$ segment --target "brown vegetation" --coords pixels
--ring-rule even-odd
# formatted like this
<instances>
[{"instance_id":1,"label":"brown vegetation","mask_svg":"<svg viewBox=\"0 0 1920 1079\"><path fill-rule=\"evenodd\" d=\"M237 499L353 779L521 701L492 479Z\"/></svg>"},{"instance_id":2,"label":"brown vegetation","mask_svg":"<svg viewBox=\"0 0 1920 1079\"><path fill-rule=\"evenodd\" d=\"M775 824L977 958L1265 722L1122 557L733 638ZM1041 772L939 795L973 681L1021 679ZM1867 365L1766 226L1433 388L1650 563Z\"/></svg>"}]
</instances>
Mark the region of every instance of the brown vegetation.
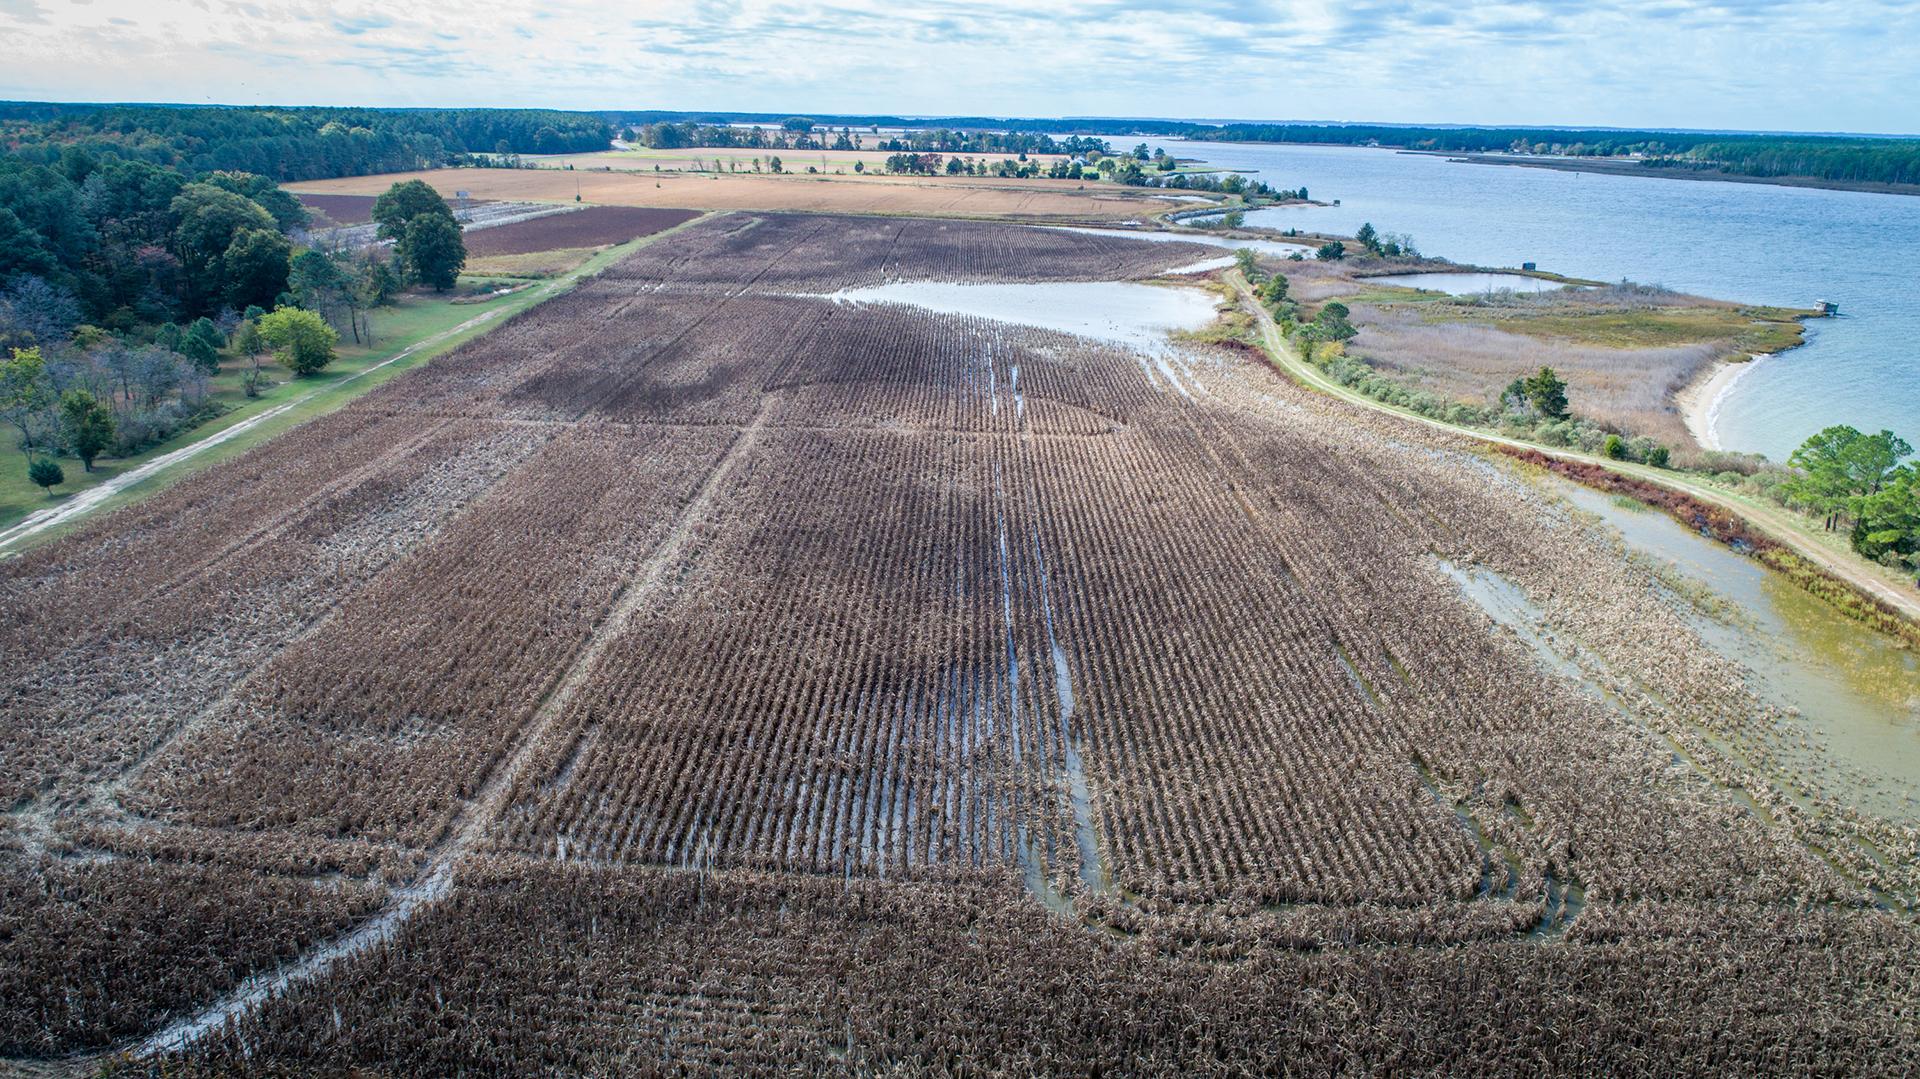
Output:
<instances>
[{"instance_id":1,"label":"brown vegetation","mask_svg":"<svg viewBox=\"0 0 1920 1079\"><path fill-rule=\"evenodd\" d=\"M163 913L300 881L283 919L160 922L167 946L109 936L91 954L118 970L78 1024L47 1029L44 1009L5 1013L15 1051L57 1053L137 1029L221 989L431 871L456 874L449 894L416 910L383 901L400 931L194 1042L168 1069L472 1074L790 1071L1709 1070L1896 1071L1915 1065L1913 927L1868 903L1920 891L1912 870L1874 864L1856 838L1912 845L1874 821L1804 817L1705 738L1765 719L1733 666L1702 645L1647 577L1447 437L1298 390L1236 351L1202 346L1168 358L976 318L834 302L837 289L909 277L952 281L1143 278L1207 252L1109 237L956 222L734 214L666 236L571 293L285 437L0 568L6 655L0 864L49 898L5 909L8 977L41 979L34 1001L85 995L98 969L58 962L85 909L135 895ZM1554 674L1462 597L1434 558L1502 573L1551 610L1557 630L1604 652L1614 708ZM193 896L168 890L187 865L209 868ZM97 858L95 875L69 884L66 863Z\"/></svg>"},{"instance_id":2,"label":"brown vegetation","mask_svg":"<svg viewBox=\"0 0 1920 1079\"><path fill-rule=\"evenodd\" d=\"M370 223L372 219L372 209L378 194L303 194L296 196L312 215L315 227L360 225Z\"/></svg>"}]
</instances>

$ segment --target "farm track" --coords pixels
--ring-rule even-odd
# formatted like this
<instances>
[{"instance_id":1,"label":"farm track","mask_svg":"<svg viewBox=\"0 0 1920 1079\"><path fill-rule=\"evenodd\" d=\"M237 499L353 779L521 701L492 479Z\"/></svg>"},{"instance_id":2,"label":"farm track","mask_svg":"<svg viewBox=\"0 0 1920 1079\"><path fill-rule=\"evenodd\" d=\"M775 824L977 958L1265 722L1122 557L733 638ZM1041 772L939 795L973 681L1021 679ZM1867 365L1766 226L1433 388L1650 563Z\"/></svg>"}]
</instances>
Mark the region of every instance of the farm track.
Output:
<instances>
[{"instance_id":1,"label":"farm track","mask_svg":"<svg viewBox=\"0 0 1920 1079\"><path fill-rule=\"evenodd\" d=\"M0 597L34 619L14 632L7 782L54 790L0 815L0 893L18 929L0 949L0 1037L17 1062L82 1069L118 1045L151 1070L517 1074L703 1070L1036 1072L1128 1059L1136 1072L1485 1069L1514 1058L1588 1070L1624 1037L1665 1071L1762 1070L1773 1054L1823 1070L1902 1070L1912 927L1871 910L1868 892L1915 893L1909 839L1875 821L1814 821L1724 786L1742 767L1703 741L1764 723L1733 666L1704 649L1647 578L1453 439L1303 392L1232 351L1193 348L1161 357L980 318L811 298L903 274L962 281L1152 275L1187 251L1108 238L946 223L742 214L681 230L551 304L234 463L235 484L199 479L0 568ZM1679 734L1671 743L1551 669L1462 596L1442 564L1503 579L1542 608L1556 648L1605 647L1587 674ZM1781 983L1822 1020L1815 1032L1776 1020ZM120 776L110 798L70 798L89 775ZM182 578L175 551L228 552ZM1160 1020L1186 1015L1212 1039L1198 1046Z\"/></svg>"}]
</instances>

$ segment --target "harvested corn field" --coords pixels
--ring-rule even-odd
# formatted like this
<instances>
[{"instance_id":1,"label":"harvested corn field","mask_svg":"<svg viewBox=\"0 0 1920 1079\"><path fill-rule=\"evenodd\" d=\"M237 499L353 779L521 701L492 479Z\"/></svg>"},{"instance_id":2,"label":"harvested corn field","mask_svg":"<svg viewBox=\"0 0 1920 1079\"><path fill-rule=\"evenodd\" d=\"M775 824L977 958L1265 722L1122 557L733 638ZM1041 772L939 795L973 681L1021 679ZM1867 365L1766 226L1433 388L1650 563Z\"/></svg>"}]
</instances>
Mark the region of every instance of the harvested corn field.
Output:
<instances>
[{"instance_id":1,"label":"harvested corn field","mask_svg":"<svg viewBox=\"0 0 1920 1079\"><path fill-rule=\"evenodd\" d=\"M0 734L0 868L9 900L0 951L0 1052L44 1064L121 1050L166 1073L391 1071L399 1073L1492 1071L1900 1071L1916 1066L1913 830L1811 807L1721 748L1765 709L1662 594L1658 580L1466 444L1303 392L1235 348L1125 343L848 295L889 281L1008 285L1151 280L1208 249L1004 225L734 213L667 235L574 291L280 439L0 568L9 719ZM1544 611L1553 664L1487 595Z\"/></svg>"}]
</instances>

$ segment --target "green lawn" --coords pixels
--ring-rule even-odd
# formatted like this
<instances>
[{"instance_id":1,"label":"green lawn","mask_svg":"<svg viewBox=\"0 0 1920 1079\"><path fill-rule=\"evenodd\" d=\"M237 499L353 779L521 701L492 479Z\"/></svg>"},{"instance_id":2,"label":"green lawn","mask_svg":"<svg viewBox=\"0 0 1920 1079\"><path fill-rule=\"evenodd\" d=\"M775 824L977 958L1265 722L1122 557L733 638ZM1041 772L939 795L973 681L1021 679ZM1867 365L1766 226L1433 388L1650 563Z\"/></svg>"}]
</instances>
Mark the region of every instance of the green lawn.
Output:
<instances>
[{"instance_id":1,"label":"green lawn","mask_svg":"<svg viewBox=\"0 0 1920 1079\"><path fill-rule=\"evenodd\" d=\"M253 399L246 398L241 388L242 361L224 358L221 371L213 380L213 397L231 410L132 457L99 459L92 473L84 472L77 458L60 458L67 480L50 496L27 479L27 456L10 437L0 449L0 528L11 526L32 512L53 505L170 452L181 449L278 406L293 406L243 433L119 493L103 504L103 509L151 494L176 480L247 449L303 421L332 410L409 369L482 334L514 314L559 293L581 277L598 271L661 233L605 250L563 276L505 296L474 303L457 303L431 293L409 294L393 307L378 310L371 316L375 339L370 347L345 340L334 363L317 375L295 379L276 364L265 367L275 384ZM424 341L432 343L394 362L387 362ZM483 323L455 332L463 324L495 312ZM462 291L488 279L462 278ZM34 537L35 542L50 538L52 532Z\"/></svg>"}]
</instances>

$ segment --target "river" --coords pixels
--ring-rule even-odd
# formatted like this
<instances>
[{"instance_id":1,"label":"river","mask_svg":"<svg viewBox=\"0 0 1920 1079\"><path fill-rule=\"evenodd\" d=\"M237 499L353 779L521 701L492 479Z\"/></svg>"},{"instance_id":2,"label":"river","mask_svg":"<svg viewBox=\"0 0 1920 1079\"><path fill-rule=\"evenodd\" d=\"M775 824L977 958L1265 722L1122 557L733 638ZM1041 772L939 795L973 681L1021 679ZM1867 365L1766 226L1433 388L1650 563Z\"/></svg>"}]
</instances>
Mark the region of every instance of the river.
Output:
<instances>
[{"instance_id":1,"label":"river","mask_svg":"<svg viewBox=\"0 0 1920 1079\"><path fill-rule=\"evenodd\" d=\"M1920 296L1913 273L1920 256L1920 197L1726 182L1674 180L1452 162L1441 157L1365 148L1162 141L1169 153L1250 171L1277 188L1307 187L1313 199L1342 202L1338 207L1284 207L1248 213L1247 224L1351 234L1369 220L1380 231L1411 234L1423 252L1461 262L1516 267L1525 260L1561 274L1604 280L1629 279L1728 300L1807 307L1822 299L1839 303L1841 317L1810 322L1805 346L1762 361L1733 384L1722 404L1717 431L1723 447L1783 459L1807 436L1827 425L1845 423L1870 431L1887 428L1920 445Z\"/></svg>"}]
</instances>

